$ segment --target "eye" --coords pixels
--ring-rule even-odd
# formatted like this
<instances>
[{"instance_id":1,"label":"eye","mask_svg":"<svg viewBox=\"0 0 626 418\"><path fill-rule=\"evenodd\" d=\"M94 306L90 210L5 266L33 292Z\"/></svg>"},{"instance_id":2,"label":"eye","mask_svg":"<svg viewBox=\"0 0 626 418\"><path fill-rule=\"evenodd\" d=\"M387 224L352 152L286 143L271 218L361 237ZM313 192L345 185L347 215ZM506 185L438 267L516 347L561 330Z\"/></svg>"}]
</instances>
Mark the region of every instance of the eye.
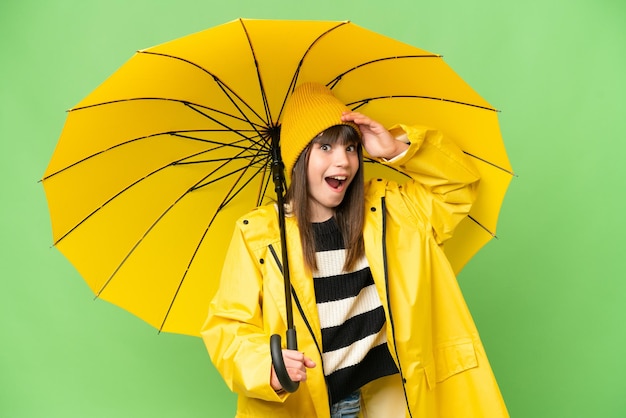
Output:
<instances>
[{"instance_id":1,"label":"eye","mask_svg":"<svg viewBox=\"0 0 626 418\"><path fill-rule=\"evenodd\" d=\"M346 147L346 151L351 152L355 152L357 148L355 144L351 144Z\"/></svg>"},{"instance_id":2,"label":"eye","mask_svg":"<svg viewBox=\"0 0 626 418\"><path fill-rule=\"evenodd\" d=\"M320 144L320 149L323 151L327 151L331 150L331 146L328 144Z\"/></svg>"}]
</instances>

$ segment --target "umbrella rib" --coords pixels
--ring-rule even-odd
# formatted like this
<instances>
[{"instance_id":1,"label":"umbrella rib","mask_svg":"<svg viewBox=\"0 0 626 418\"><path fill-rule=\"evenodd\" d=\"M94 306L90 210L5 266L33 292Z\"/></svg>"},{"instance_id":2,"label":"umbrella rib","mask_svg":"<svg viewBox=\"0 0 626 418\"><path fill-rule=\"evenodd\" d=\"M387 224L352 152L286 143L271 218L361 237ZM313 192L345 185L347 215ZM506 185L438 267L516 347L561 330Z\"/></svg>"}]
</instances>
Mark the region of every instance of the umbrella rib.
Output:
<instances>
[{"instance_id":1,"label":"umbrella rib","mask_svg":"<svg viewBox=\"0 0 626 418\"><path fill-rule=\"evenodd\" d=\"M170 131L160 132L128 140L114 145L106 149L96 152L50 174L42 178L41 181L44 181L65 171L71 168L87 161L91 159L120 147L131 144L135 142L160 136L167 135L204 142L227 147L240 148L247 151L248 147L236 144L240 141L229 144L225 144L221 142L197 138L180 134L179 132L233 132L232 128L227 130L196 130ZM211 150L204 150L198 154L193 154L182 159L189 158ZM259 141L254 141L253 144L259 144ZM242 140L250 139L243 136Z\"/></svg>"},{"instance_id":2,"label":"umbrella rib","mask_svg":"<svg viewBox=\"0 0 626 418\"><path fill-rule=\"evenodd\" d=\"M233 118L250 124L254 132L260 136L260 132L257 128L263 126L254 124L247 118L244 119L218 110L197 104L185 101L173 99L145 97L143 98L134 98L122 99L94 104L88 106L84 106L71 109L67 112L73 112L99 106L114 104L122 102L141 100L160 100L181 103L190 109L201 114L211 120L224 127L226 131L214 130L194 130L172 131L160 132L128 140L90 155L42 178L41 182L58 174L91 158L109 151L121 146L129 144L139 140L145 139L168 134L196 140L201 139L188 137L183 135L175 135L179 132L233 132L241 136L246 140L251 139L242 133L253 131L235 130L214 118L199 110L198 108L204 108ZM261 141L255 141L257 145ZM204 142L212 142L206 140Z\"/></svg>"},{"instance_id":3,"label":"umbrella rib","mask_svg":"<svg viewBox=\"0 0 626 418\"><path fill-rule=\"evenodd\" d=\"M318 35L318 37L312 41L303 54L292 77L289 87L283 100L279 114L277 119L280 120L280 119L288 98L296 87L297 81L302 67L306 58L315 45L317 43L324 37L330 33L345 25L350 23L350 21L341 21L343 22L338 22L338 24L330 28L324 32Z\"/></svg>"},{"instance_id":4,"label":"umbrella rib","mask_svg":"<svg viewBox=\"0 0 626 418\"><path fill-rule=\"evenodd\" d=\"M171 311L181 289L185 281L190 268L192 264L195 259L196 255L206 236L215 216L211 220L210 224L205 230L196 247L184 272L174 294L158 330L159 334L163 329Z\"/></svg>"},{"instance_id":5,"label":"umbrella rib","mask_svg":"<svg viewBox=\"0 0 626 418\"><path fill-rule=\"evenodd\" d=\"M221 89L240 113L242 117L237 116L223 111L196 103L177 99L153 97L139 97L113 100L70 109L69 112L73 112L88 109L94 107L134 101L142 101L146 100L165 101L180 103L192 110L202 115L216 123L224 127L229 131L239 133L245 130L235 130L199 109L205 109L249 124L253 131L260 135L259 128L265 128L265 126L252 122L232 98L230 94L225 91L225 88L236 97L243 101L238 95L220 81L216 79ZM259 119L263 120L254 110L250 109ZM267 124L267 121L262 121ZM246 104L249 109L250 107Z\"/></svg>"},{"instance_id":6,"label":"umbrella rib","mask_svg":"<svg viewBox=\"0 0 626 418\"><path fill-rule=\"evenodd\" d=\"M227 197L235 188L235 186L243 176L247 170L251 167L256 164L261 163L260 168L253 175L244 185L249 183L258 173L266 167L269 156L266 156L260 160L252 159L252 163L246 166L237 169L223 175L217 178L211 180L205 183L199 182L189 190L192 191L197 190L219 181L236 173L240 172L240 175L238 179L231 188L227 194ZM231 197L227 202L220 204L220 209L229 202L233 199ZM213 173L226 165L227 164L222 164L220 167L212 172ZM238 193L243 189L243 185L237 192ZM226 159L227 162L233 159Z\"/></svg>"},{"instance_id":7,"label":"umbrella rib","mask_svg":"<svg viewBox=\"0 0 626 418\"><path fill-rule=\"evenodd\" d=\"M142 97L122 99L115 100L93 104L87 106L77 107L69 110L69 113L94 107L134 101L152 100L159 101L167 101L179 103L211 120L216 123L222 126L229 131L234 132L245 137L241 132L246 132L243 130L235 130L222 122L202 111L199 109L205 109L249 124L253 131L260 135L259 128L265 128L264 126L251 121L225 90L226 86L220 81L216 79L219 84L221 89L237 109L243 117L240 117L223 111L196 103L177 99L152 97ZM250 109L259 119L263 120L257 113ZM227 90L241 100L231 89Z\"/></svg>"},{"instance_id":8,"label":"umbrella rib","mask_svg":"<svg viewBox=\"0 0 626 418\"><path fill-rule=\"evenodd\" d=\"M190 165L210 163L221 162L226 161L230 161L250 159L250 156L237 156L235 157L227 157L210 159L206 159L190 161L181 161L171 164L174 165ZM209 150L212 151L214 150Z\"/></svg>"},{"instance_id":9,"label":"umbrella rib","mask_svg":"<svg viewBox=\"0 0 626 418\"><path fill-rule=\"evenodd\" d=\"M241 114L245 116L245 113L241 111L238 105L236 105L232 98L234 96L239 100L256 116L261 120L263 119L241 96L236 93L223 82L219 77L208 70L197 64L184 58L168 54L161 53L150 51L145 50L137 52L140 53L163 57L178 60L184 62L197 68L204 72L208 75L212 77L215 82L220 86L220 88L226 95L229 99L237 108L241 113ZM225 89L227 89L229 93L227 93Z\"/></svg>"},{"instance_id":10,"label":"umbrella rib","mask_svg":"<svg viewBox=\"0 0 626 418\"><path fill-rule=\"evenodd\" d=\"M256 128L261 127L266 128L270 123L270 119L263 120L261 116L256 112L238 95L230 88L220 80L216 80L219 86L222 91L243 117L241 120L246 122L259 134L260 134L259 130ZM254 123L248 118L246 114L236 102L233 97L237 98L245 104L247 108L253 112L255 116L262 120L266 124L264 126ZM267 108L267 103L264 97L264 104Z\"/></svg>"},{"instance_id":11,"label":"umbrella rib","mask_svg":"<svg viewBox=\"0 0 626 418\"><path fill-rule=\"evenodd\" d=\"M268 170L266 165L264 170L263 173L263 179L264 177L263 183L262 190L260 190L257 198L257 202L256 206L260 206L262 202L263 198L266 194L270 184L272 178L271 175L268 175L267 175L269 171L271 174L271 170Z\"/></svg>"},{"instance_id":12,"label":"umbrella rib","mask_svg":"<svg viewBox=\"0 0 626 418\"><path fill-rule=\"evenodd\" d=\"M433 54L417 54L413 55L405 55L385 57L377 58L377 59L364 62L353 67L336 76L336 77L326 84L331 89L335 87L341 80L345 75L362 67L381 62L386 61L400 59L413 59L434 58L441 59L442 57L441 55Z\"/></svg>"},{"instance_id":13,"label":"umbrella rib","mask_svg":"<svg viewBox=\"0 0 626 418\"><path fill-rule=\"evenodd\" d=\"M485 226L476 219L470 215L467 215L470 220L471 220L481 228L493 237L493 238L498 239L497 235L495 233L491 231Z\"/></svg>"},{"instance_id":14,"label":"umbrella rib","mask_svg":"<svg viewBox=\"0 0 626 418\"><path fill-rule=\"evenodd\" d=\"M419 99L439 101L467 106L495 112L499 112L497 110L490 107L448 99L444 98L428 96L414 95L391 95L387 96L379 96L367 98L345 104L349 107L357 105L351 109L355 110L373 101L389 99L403 98L412 99Z\"/></svg>"},{"instance_id":15,"label":"umbrella rib","mask_svg":"<svg viewBox=\"0 0 626 418\"><path fill-rule=\"evenodd\" d=\"M262 200L269 181L270 177L265 175L268 166L264 165L243 184L238 189L232 196L228 197L235 189L235 187L244 174L242 173L237 181L236 181L227 194L212 216L199 241L188 263L170 303L161 323L159 330L160 333L164 327L171 312L190 269L195 259L200 247L204 241L208 232L221 209L236 197L257 174L262 171L265 185L263 195L259 195L257 199L257 207ZM199 187L191 188L189 191L197 190ZM149 232L148 230L142 239L142 241ZM138 246L141 240L135 245ZM116 271L122 266L120 265ZM243 167L247 169L249 167ZM112 276L109 281L113 278Z\"/></svg>"},{"instance_id":16,"label":"umbrella rib","mask_svg":"<svg viewBox=\"0 0 626 418\"><path fill-rule=\"evenodd\" d=\"M191 187L189 191L193 191L198 190L205 187L238 173L240 173L238 180L234 183L236 184L243 175L252 164L250 165L238 168L227 173L217 178L211 180L205 183L200 182L195 185ZM226 166L229 160L225 158L226 163L221 165L218 169L213 170L212 174L222 168ZM234 188L234 187L229 190L228 195ZM193 164L191 163L182 163L185 164ZM260 170L264 167L262 167L258 170ZM220 205L220 209L221 207L224 205ZM205 177L203 180L207 179Z\"/></svg>"},{"instance_id":17,"label":"umbrella rib","mask_svg":"<svg viewBox=\"0 0 626 418\"><path fill-rule=\"evenodd\" d=\"M265 173L267 165L262 165L264 166L259 167L255 173L242 185L229 197L226 199L223 202L220 206L220 210L222 208L232 201L252 180L252 179L262 171ZM235 189L234 185L229 192L229 196Z\"/></svg>"},{"instance_id":18,"label":"umbrella rib","mask_svg":"<svg viewBox=\"0 0 626 418\"><path fill-rule=\"evenodd\" d=\"M145 238L159 222L160 220L164 218L167 213L187 194L189 190L188 190L180 196L162 213L159 216L148 228L144 233L133 246L124 257L106 281L97 292L95 297L98 298L107 287L116 275L118 271L122 268L125 263L139 246Z\"/></svg>"},{"instance_id":19,"label":"umbrella rib","mask_svg":"<svg viewBox=\"0 0 626 418\"><path fill-rule=\"evenodd\" d=\"M240 17L239 21L241 25L243 31L246 37L253 60L262 99L267 122L269 126L272 121L271 112L268 100L267 95L261 75L259 66L255 51L253 46L252 41L244 21Z\"/></svg>"},{"instance_id":20,"label":"umbrella rib","mask_svg":"<svg viewBox=\"0 0 626 418\"><path fill-rule=\"evenodd\" d=\"M133 97L110 100L72 108L67 111L69 113L88 109L96 107L122 103L137 101L159 101L180 103L193 109L193 106L211 111L256 126L263 127L263 125L253 123L249 118L237 116L233 114L214 108L203 105L198 103L192 102L186 100L152 96L146 96L142 97Z\"/></svg>"},{"instance_id":21,"label":"umbrella rib","mask_svg":"<svg viewBox=\"0 0 626 418\"><path fill-rule=\"evenodd\" d=\"M173 162L161 167L160 167L144 176L143 178L138 179L115 194L107 200L100 206L94 210L75 225L52 244L55 246L81 225L112 201L128 190L147 178L168 167L174 164ZM184 158L189 158L194 156L202 154L202 152L189 156ZM77 163L72 164L76 165ZM49 178L50 176L46 177Z\"/></svg>"},{"instance_id":22,"label":"umbrella rib","mask_svg":"<svg viewBox=\"0 0 626 418\"><path fill-rule=\"evenodd\" d=\"M213 130L188 130L184 131L169 132L163 133L173 136L194 141L202 142L208 144L215 145L218 147L210 149L213 150L220 148L238 148L242 150L250 150L251 146L240 145L240 142L250 141L255 147L260 146L262 149L264 144L260 141L252 139L255 137L247 137L244 135L240 135L243 137L239 140L231 143L227 143L183 134L182 132L233 132L235 131ZM243 132L257 132L253 131L244 131L240 130L236 133L240 134Z\"/></svg>"},{"instance_id":23,"label":"umbrella rib","mask_svg":"<svg viewBox=\"0 0 626 418\"><path fill-rule=\"evenodd\" d=\"M202 151L189 155L167 164L156 169L130 184L112 196L89 214L81 220L52 244L55 246L81 225L107 205L112 201L138 184L143 181L161 171L169 167L181 164L190 164L183 161L203 154L214 150L202 150ZM226 165L222 164L204 177L196 185L200 183ZM240 156L246 150L245 148L231 159L244 158ZM64 168L63 170L67 169L72 166ZM235 171L230 174L233 174L238 171ZM79 163L75 163L71 166L78 164ZM48 176L45 178L49 178L52 176Z\"/></svg>"},{"instance_id":24,"label":"umbrella rib","mask_svg":"<svg viewBox=\"0 0 626 418\"><path fill-rule=\"evenodd\" d=\"M190 104L185 104L194 111L204 116L218 124L235 133L239 134L249 140L249 138L242 134L239 133L244 131L235 130L231 128L225 124L203 112L199 109ZM257 135L262 136L258 129L258 126L254 124L248 119L239 119L249 124ZM232 103L241 111L234 102Z\"/></svg>"},{"instance_id":25,"label":"umbrella rib","mask_svg":"<svg viewBox=\"0 0 626 418\"><path fill-rule=\"evenodd\" d=\"M265 154L265 158L258 160L259 155L261 155L264 148L262 145L260 148L256 148L256 153L251 157L241 157L244 152L254 148L245 148L238 154L229 158L217 159L214 161L226 161L215 169L201 181L195 184L190 191L196 190L209 185L243 170L238 179L234 184L236 185L243 176L249 167L259 162L266 163L268 154ZM206 183L201 184L205 179L227 165L231 161L235 160L238 159L248 159L251 161L248 165L221 176ZM183 162L180 164L192 164L195 162ZM255 140L253 143L257 146L260 142ZM234 189L234 185L227 195ZM219 208L223 207L222 203ZM258 170L256 174L258 174Z\"/></svg>"},{"instance_id":26,"label":"umbrella rib","mask_svg":"<svg viewBox=\"0 0 626 418\"><path fill-rule=\"evenodd\" d=\"M146 230L124 257L105 282L101 287L96 294L96 298L98 298L111 282L126 262L143 241L162 219L188 194L193 191L198 189L197 186L218 170L218 168L205 176L193 186L189 188L183 193L169 206L162 212ZM172 164L168 164L168 165L158 169L119 192L116 196L122 193L140 181ZM212 218L211 223L216 216L220 209L224 207L227 196L219 206ZM108 200L105 204L113 200L115 196ZM103 207L104 205L94 211L94 213ZM93 216L92 212L88 217ZM87 218L80 223L82 224ZM238 170L233 172L234 173L240 170ZM74 230L78 225L73 228Z\"/></svg>"},{"instance_id":27,"label":"umbrella rib","mask_svg":"<svg viewBox=\"0 0 626 418\"><path fill-rule=\"evenodd\" d=\"M239 112L243 119L240 119L250 124L251 127L259 133L257 127L261 125L253 123L233 97L245 105L246 108L255 115L258 119L263 121L268 127L270 124L270 120L268 114L268 107L264 92L263 102L266 109L266 120L254 110L250 104L214 74L197 64L183 58L167 54L159 53L148 51L138 51L141 53L173 59L182 61L199 69L212 77L214 82L218 85L220 89L228 99ZM255 65L257 64L255 57Z\"/></svg>"},{"instance_id":28,"label":"umbrella rib","mask_svg":"<svg viewBox=\"0 0 626 418\"><path fill-rule=\"evenodd\" d=\"M517 174L509 170L489 161L483 158L469 152L465 151L463 151L465 154L480 161L490 165L500 170L509 174L514 177L517 177Z\"/></svg>"},{"instance_id":29,"label":"umbrella rib","mask_svg":"<svg viewBox=\"0 0 626 418\"><path fill-rule=\"evenodd\" d=\"M239 171L241 171L239 178L235 181L219 206L218 211L226 205L239 194L251 180L263 170L264 174L267 170L267 163L271 157L266 153L262 153L262 150L257 150L256 154L251 159L251 163L226 175L224 175L207 183L199 184L203 181L197 183L191 190L196 190L207 186ZM235 187L243 177L246 171L254 165L260 163L261 165L257 170L243 185L239 187L237 191L231 196L236 187ZM258 196L257 201L262 200L262 196ZM259 155L263 158L258 159ZM224 164L218 168L218 169L224 166ZM217 169L213 171L214 173Z\"/></svg>"}]
</instances>

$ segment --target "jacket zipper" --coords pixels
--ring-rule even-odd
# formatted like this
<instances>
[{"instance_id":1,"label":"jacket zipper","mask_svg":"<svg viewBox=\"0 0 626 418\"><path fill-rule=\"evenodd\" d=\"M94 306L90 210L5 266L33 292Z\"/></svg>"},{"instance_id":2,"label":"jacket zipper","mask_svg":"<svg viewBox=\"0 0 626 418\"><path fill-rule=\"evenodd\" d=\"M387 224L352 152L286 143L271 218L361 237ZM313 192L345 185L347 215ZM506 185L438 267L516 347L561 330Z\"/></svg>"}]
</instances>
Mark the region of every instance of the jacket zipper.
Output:
<instances>
[{"instance_id":1,"label":"jacket zipper","mask_svg":"<svg viewBox=\"0 0 626 418\"><path fill-rule=\"evenodd\" d=\"M386 204L385 197L381 197L382 225L382 250L384 274L384 278L385 282L387 303L392 334L392 338L394 342L394 350L398 365L398 369L401 377L406 406L410 417L412 417L405 385L406 381L403 374L397 347L396 343L394 322L391 308L389 278L388 273L387 251L386 236L387 238L386 223Z\"/></svg>"}]
</instances>

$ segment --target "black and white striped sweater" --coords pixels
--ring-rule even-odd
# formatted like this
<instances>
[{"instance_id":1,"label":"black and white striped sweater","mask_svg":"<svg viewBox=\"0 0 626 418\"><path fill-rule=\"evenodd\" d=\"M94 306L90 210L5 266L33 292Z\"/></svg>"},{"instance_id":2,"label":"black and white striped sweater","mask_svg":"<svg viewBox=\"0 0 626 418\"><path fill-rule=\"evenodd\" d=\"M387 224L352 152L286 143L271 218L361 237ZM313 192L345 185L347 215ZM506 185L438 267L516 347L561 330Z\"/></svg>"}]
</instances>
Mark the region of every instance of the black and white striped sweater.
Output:
<instances>
[{"instance_id":1,"label":"black and white striped sweater","mask_svg":"<svg viewBox=\"0 0 626 418\"><path fill-rule=\"evenodd\" d=\"M322 330L323 366L333 403L337 402L372 380L399 372L386 345L385 317L383 308L375 287L372 275L365 256L360 260L353 271L343 272L346 253L342 237L334 218L325 222L313 224L316 242L316 251L317 271L313 274L316 300Z\"/></svg>"}]
</instances>

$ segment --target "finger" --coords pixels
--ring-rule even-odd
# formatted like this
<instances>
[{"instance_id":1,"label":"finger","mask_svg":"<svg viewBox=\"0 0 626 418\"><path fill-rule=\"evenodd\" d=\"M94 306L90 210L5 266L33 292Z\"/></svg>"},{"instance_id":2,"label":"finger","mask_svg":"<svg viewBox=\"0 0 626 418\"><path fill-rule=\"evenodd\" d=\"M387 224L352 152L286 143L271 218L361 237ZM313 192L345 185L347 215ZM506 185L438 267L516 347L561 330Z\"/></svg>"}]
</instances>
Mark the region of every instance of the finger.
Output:
<instances>
[{"instance_id":1,"label":"finger","mask_svg":"<svg viewBox=\"0 0 626 418\"><path fill-rule=\"evenodd\" d=\"M370 117L359 112L344 112L340 118L344 121L351 121L357 124L362 124L366 125L373 124L377 124L379 123Z\"/></svg>"},{"instance_id":2,"label":"finger","mask_svg":"<svg viewBox=\"0 0 626 418\"><path fill-rule=\"evenodd\" d=\"M297 361L303 362L304 358L304 354L296 350L283 349L282 351L283 357L285 360L289 359Z\"/></svg>"},{"instance_id":3,"label":"finger","mask_svg":"<svg viewBox=\"0 0 626 418\"><path fill-rule=\"evenodd\" d=\"M351 121L357 124L367 124L372 121L371 120L370 118L363 114L358 112L344 112L341 117L342 121L346 122L347 121Z\"/></svg>"},{"instance_id":4,"label":"finger","mask_svg":"<svg viewBox=\"0 0 626 418\"><path fill-rule=\"evenodd\" d=\"M307 368L312 368L316 367L316 363L310 358L305 356L304 361L304 366Z\"/></svg>"},{"instance_id":5,"label":"finger","mask_svg":"<svg viewBox=\"0 0 626 418\"><path fill-rule=\"evenodd\" d=\"M285 362L286 367L298 368L303 371L305 371L305 368L312 368L316 367L316 363L310 358L306 356L302 353L298 351L283 349L283 358Z\"/></svg>"},{"instance_id":6,"label":"finger","mask_svg":"<svg viewBox=\"0 0 626 418\"><path fill-rule=\"evenodd\" d=\"M296 370L300 370L301 372L305 372L305 366L303 362L295 360L289 360L285 362L285 366L289 371L289 369Z\"/></svg>"},{"instance_id":7,"label":"finger","mask_svg":"<svg viewBox=\"0 0 626 418\"><path fill-rule=\"evenodd\" d=\"M298 369L291 369L287 368L289 376L292 381L301 382L306 381L307 377L306 371L305 371Z\"/></svg>"}]
</instances>

